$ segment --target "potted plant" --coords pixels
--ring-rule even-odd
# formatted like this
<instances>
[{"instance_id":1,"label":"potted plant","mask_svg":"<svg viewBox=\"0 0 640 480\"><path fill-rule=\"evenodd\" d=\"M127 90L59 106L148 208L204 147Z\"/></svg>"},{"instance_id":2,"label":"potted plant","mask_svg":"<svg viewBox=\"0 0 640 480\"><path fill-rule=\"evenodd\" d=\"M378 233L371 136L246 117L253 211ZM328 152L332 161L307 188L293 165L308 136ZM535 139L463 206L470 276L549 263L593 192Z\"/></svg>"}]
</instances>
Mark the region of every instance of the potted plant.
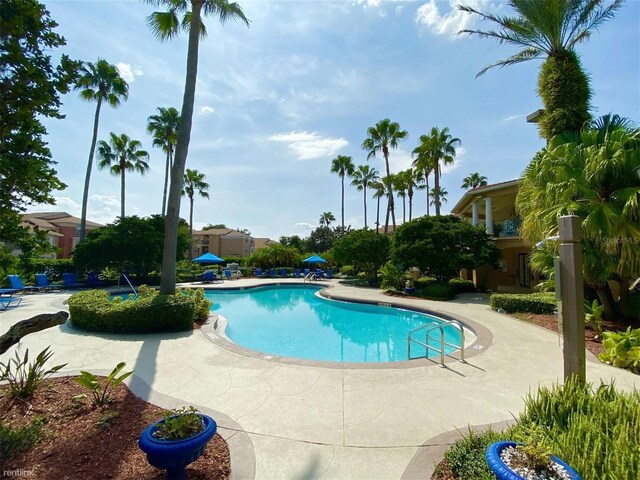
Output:
<instances>
[{"instance_id":1,"label":"potted plant","mask_svg":"<svg viewBox=\"0 0 640 480\"><path fill-rule=\"evenodd\" d=\"M580 475L564 461L552 455L539 444L535 442L525 445L510 441L501 441L490 444L485 453L486 461L498 480L522 480L535 479L558 480L581 480Z\"/></svg>"},{"instance_id":2,"label":"potted plant","mask_svg":"<svg viewBox=\"0 0 640 480\"><path fill-rule=\"evenodd\" d=\"M176 480L182 480L186 478L185 467L201 456L204 451L206 445L216 433L217 425L212 418L199 412L193 406L174 410L163 419L151 425L143 431L139 438L138 444L141 450L146 453L148 462L154 467L167 470L167 479Z\"/></svg>"}]
</instances>

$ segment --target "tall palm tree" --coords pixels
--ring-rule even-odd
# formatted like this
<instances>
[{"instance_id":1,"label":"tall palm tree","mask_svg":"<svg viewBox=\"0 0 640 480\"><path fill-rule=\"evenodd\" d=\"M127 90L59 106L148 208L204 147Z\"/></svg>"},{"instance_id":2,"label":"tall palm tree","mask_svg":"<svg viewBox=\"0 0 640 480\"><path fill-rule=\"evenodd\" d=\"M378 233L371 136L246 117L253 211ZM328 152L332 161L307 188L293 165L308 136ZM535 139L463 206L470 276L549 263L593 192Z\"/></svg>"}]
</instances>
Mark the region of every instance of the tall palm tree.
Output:
<instances>
[{"instance_id":1,"label":"tall palm tree","mask_svg":"<svg viewBox=\"0 0 640 480\"><path fill-rule=\"evenodd\" d=\"M200 37L206 35L206 29L201 20L201 15L215 15L223 24L229 20L240 20L248 26L249 22L242 9L237 3L224 0L145 0L151 5L160 7L165 6L167 11L155 11L147 18L147 24L158 39L162 41L174 38L182 29L189 32L185 84L178 136L173 166L171 170L171 177L165 226L162 272L160 290L161 294L175 294L177 236L179 221L181 194L191 131L197 74L199 41Z\"/></svg>"},{"instance_id":2,"label":"tall palm tree","mask_svg":"<svg viewBox=\"0 0 640 480\"><path fill-rule=\"evenodd\" d=\"M379 233L380 217L380 200L388 194L387 188L385 184L379 177L376 181L372 182L370 186L374 191L373 198L377 200L376 219L376 233Z\"/></svg>"},{"instance_id":3,"label":"tall palm tree","mask_svg":"<svg viewBox=\"0 0 640 480\"><path fill-rule=\"evenodd\" d=\"M321 216L319 220L320 227L321 226L329 227L332 222L335 221L335 216L330 212L324 212Z\"/></svg>"},{"instance_id":4,"label":"tall palm tree","mask_svg":"<svg viewBox=\"0 0 640 480\"><path fill-rule=\"evenodd\" d=\"M377 170L367 165L359 165L353 174L353 180L351 185L356 187L358 191L363 191L364 209L364 227L368 229L367 220L367 187L370 187L373 183L379 179Z\"/></svg>"},{"instance_id":5,"label":"tall palm tree","mask_svg":"<svg viewBox=\"0 0 640 480\"><path fill-rule=\"evenodd\" d=\"M79 238L82 242L86 236L86 218L90 180L98 133L99 117L103 101L108 105L115 108L119 106L122 101L126 101L128 97L128 84L120 75L116 67L103 59L98 59L97 63L83 63L79 73L79 77L74 88L80 91L79 95L83 100L96 102L96 108L94 119L93 132L84 184Z\"/></svg>"},{"instance_id":6,"label":"tall palm tree","mask_svg":"<svg viewBox=\"0 0 640 480\"><path fill-rule=\"evenodd\" d=\"M162 203L162 216L165 216L169 175L173 162L174 149L177 139L180 116L179 112L173 107L166 108L162 107L158 107L159 114L149 116L147 120L147 132L153 136L153 146L161 148L166 154L164 185Z\"/></svg>"},{"instance_id":7,"label":"tall palm tree","mask_svg":"<svg viewBox=\"0 0 640 480\"><path fill-rule=\"evenodd\" d=\"M432 201L431 199L432 205L436 206L437 215L439 215L440 208L442 203L447 203L447 198L448 192L442 187L434 187L431 191Z\"/></svg>"},{"instance_id":8,"label":"tall palm tree","mask_svg":"<svg viewBox=\"0 0 640 480\"><path fill-rule=\"evenodd\" d=\"M196 193L203 198L209 199L209 195L207 192L210 186L205 180L206 176L202 173L196 170L187 168L184 177L182 196L186 195L189 199L190 203L190 214L189 218L190 234L190 239L192 239L193 225L193 216L194 198ZM192 260L192 249L189 247L189 259Z\"/></svg>"},{"instance_id":9,"label":"tall palm tree","mask_svg":"<svg viewBox=\"0 0 640 480\"><path fill-rule=\"evenodd\" d=\"M481 76L490 69L546 57L538 76L538 92L543 101L544 111L539 124L541 136L549 140L556 134L566 131L578 131L590 117L588 110L591 95L588 77L581 67L579 58L574 49L576 45L588 39L592 31L607 20L611 19L622 4L624 0L544 0L509 0L509 4L517 15L509 17L480 12L472 6L457 6L461 10L498 25L498 30L463 30L459 32L489 38L521 48L516 54L483 68L476 76Z\"/></svg>"},{"instance_id":10,"label":"tall palm tree","mask_svg":"<svg viewBox=\"0 0 640 480\"><path fill-rule=\"evenodd\" d=\"M430 153L430 147L431 139L426 135L421 135L419 138L419 144L412 152L412 156L416 157L412 164L416 171L422 172L421 179L422 177L423 187L426 191L426 215L430 216L430 193L431 189L429 183L429 177L434 172L435 164L434 160Z\"/></svg>"},{"instance_id":11,"label":"tall palm tree","mask_svg":"<svg viewBox=\"0 0 640 480\"><path fill-rule=\"evenodd\" d=\"M406 221L406 200L408 188L408 180L406 177L405 171L401 171L394 175L393 176L393 183L396 193L402 200L402 220L404 224Z\"/></svg>"},{"instance_id":12,"label":"tall palm tree","mask_svg":"<svg viewBox=\"0 0 640 480\"><path fill-rule=\"evenodd\" d=\"M337 173L341 180L341 225L344 230L344 177L347 176L351 177L354 173L355 167L350 156L339 155L332 160L331 169L330 168L331 173Z\"/></svg>"},{"instance_id":13,"label":"tall palm tree","mask_svg":"<svg viewBox=\"0 0 640 480\"><path fill-rule=\"evenodd\" d=\"M374 127L369 127L367 131L368 136L363 142L361 148L368 151L367 160L375 158L376 154L380 153L384 156L387 178L391 175L389 163L389 149L396 149L400 140L404 140L408 135L407 130L401 130L398 122L392 122L387 117L377 123ZM389 217L390 213L395 232L396 223L394 207L394 199L392 182L388 182L386 185L388 189L388 204L385 225L385 233L388 233Z\"/></svg>"},{"instance_id":14,"label":"tall palm tree","mask_svg":"<svg viewBox=\"0 0 640 480\"><path fill-rule=\"evenodd\" d=\"M111 131L109 143L103 140L99 141L97 147L99 160L98 165L99 169L109 168L111 174L115 176L120 176L121 184L121 218L125 218L125 176L126 172L132 172L136 171L142 175L149 171L150 167L146 161L150 158L148 152L142 149L142 144L137 140L133 140L125 134L117 135Z\"/></svg>"},{"instance_id":15,"label":"tall palm tree","mask_svg":"<svg viewBox=\"0 0 640 480\"><path fill-rule=\"evenodd\" d=\"M434 187L429 193L439 195L441 191L439 181L441 177L441 163L445 165L453 163L456 152L455 147L460 145L460 139L451 136L448 127L444 127L441 131L437 127L433 127L428 135L421 135L419 139L419 145L412 152L418 156L414 164L420 164L431 165L433 169L434 179ZM436 215L440 216L440 206L442 202L437 197L431 204L435 205Z\"/></svg>"},{"instance_id":16,"label":"tall palm tree","mask_svg":"<svg viewBox=\"0 0 640 480\"><path fill-rule=\"evenodd\" d=\"M487 177L481 175L477 172L473 172L463 179L463 183L461 188L465 189L469 189L476 188L488 185Z\"/></svg>"},{"instance_id":17,"label":"tall palm tree","mask_svg":"<svg viewBox=\"0 0 640 480\"><path fill-rule=\"evenodd\" d=\"M413 198L416 190L424 189L425 187L424 179L422 170L418 169L410 168L400 173L404 176L407 188L407 196L409 199L409 221L413 220L412 219L412 208Z\"/></svg>"}]
</instances>

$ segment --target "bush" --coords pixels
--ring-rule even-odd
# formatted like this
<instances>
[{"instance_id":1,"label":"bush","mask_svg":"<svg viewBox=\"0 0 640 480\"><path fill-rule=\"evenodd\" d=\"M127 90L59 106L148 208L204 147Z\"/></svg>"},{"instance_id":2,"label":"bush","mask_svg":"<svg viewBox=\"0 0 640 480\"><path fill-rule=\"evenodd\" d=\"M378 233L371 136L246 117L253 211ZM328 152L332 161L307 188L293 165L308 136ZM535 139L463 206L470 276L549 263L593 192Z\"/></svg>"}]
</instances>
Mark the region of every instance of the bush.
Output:
<instances>
[{"instance_id":1,"label":"bush","mask_svg":"<svg viewBox=\"0 0 640 480\"><path fill-rule=\"evenodd\" d=\"M192 329L196 307L194 301L189 297L180 293L173 295L162 295L156 294L142 295L135 301L121 301L117 298L111 301L108 292L101 290L88 290L77 293L70 297L68 302L71 322L75 327L85 330L100 332L121 333L151 333L184 331Z\"/></svg>"},{"instance_id":2,"label":"bush","mask_svg":"<svg viewBox=\"0 0 640 480\"><path fill-rule=\"evenodd\" d=\"M390 262L389 262L379 270L382 275L381 287L383 290L398 291L404 289L405 276L404 272L396 266Z\"/></svg>"},{"instance_id":3,"label":"bush","mask_svg":"<svg viewBox=\"0 0 640 480\"><path fill-rule=\"evenodd\" d=\"M495 480L495 476L491 471L488 466L485 459L485 451L490 444L507 439L504 433L489 430L485 432L475 433L469 429L469 433L450 447L445 454L445 459L449 468L456 478L464 479L491 480Z\"/></svg>"},{"instance_id":4,"label":"bush","mask_svg":"<svg viewBox=\"0 0 640 480\"><path fill-rule=\"evenodd\" d=\"M212 304L205 296L202 288L196 289L183 289L179 292L191 299L194 303L194 321L204 321L208 318Z\"/></svg>"},{"instance_id":5,"label":"bush","mask_svg":"<svg viewBox=\"0 0 640 480\"><path fill-rule=\"evenodd\" d=\"M8 386L9 393L13 398L24 399L31 397L44 379L63 368L68 364L63 364L55 366L49 369L45 369L45 365L53 355L53 352L49 351L49 347L47 347L37 355L34 361L29 364L29 351L27 348L22 359L16 349L15 358L10 359L6 364L0 362L0 381L6 381Z\"/></svg>"},{"instance_id":6,"label":"bush","mask_svg":"<svg viewBox=\"0 0 640 480\"><path fill-rule=\"evenodd\" d=\"M604 362L620 368L628 369L635 373L640 374L640 329L633 330L629 326L625 332L604 332L604 339L603 344L605 351L599 355L599 359Z\"/></svg>"},{"instance_id":7,"label":"bush","mask_svg":"<svg viewBox=\"0 0 640 480\"><path fill-rule=\"evenodd\" d=\"M465 293L471 293L477 291L473 281L460 278L451 278L448 283L453 287L456 294Z\"/></svg>"},{"instance_id":8,"label":"bush","mask_svg":"<svg viewBox=\"0 0 640 480\"><path fill-rule=\"evenodd\" d=\"M0 459L4 461L17 454L30 449L34 445L40 440L43 426L45 422L44 417L36 417L30 424L20 428L12 428L10 425L0 421Z\"/></svg>"},{"instance_id":9,"label":"bush","mask_svg":"<svg viewBox=\"0 0 640 480\"><path fill-rule=\"evenodd\" d=\"M414 280L414 286L417 288L422 288L434 283L437 283L437 279L433 277L421 277L418 279Z\"/></svg>"},{"instance_id":10,"label":"bush","mask_svg":"<svg viewBox=\"0 0 640 480\"><path fill-rule=\"evenodd\" d=\"M421 297L433 300L437 300L444 301L453 299L455 296L455 291L453 286L448 284L436 283L432 283L418 290L416 294Z\"/></svg>"},{"instance_id":11,"label":"bush","mask_svg":"<svg viewBox=\"0 0 640 480\"><path fill-rule=\"evenodd\" d=\"M492 294L490 297L490 305L493 310L501 309L507 313L521 312L525 313L542 314L552 314L557 308L557 303L554 294L544 293L535 293L533 294Z\"/></svg>"},{"instance_id":12,"label":"bush","mask_svg":"<svg viewBox=\"0 0 640 480\"><path fill-rule=\"evenodd\" d=\"M352 265L345 265L341 267L340 272L343 276L351 277L355 275L355 267Z\"/></svg>"}]
</instances>

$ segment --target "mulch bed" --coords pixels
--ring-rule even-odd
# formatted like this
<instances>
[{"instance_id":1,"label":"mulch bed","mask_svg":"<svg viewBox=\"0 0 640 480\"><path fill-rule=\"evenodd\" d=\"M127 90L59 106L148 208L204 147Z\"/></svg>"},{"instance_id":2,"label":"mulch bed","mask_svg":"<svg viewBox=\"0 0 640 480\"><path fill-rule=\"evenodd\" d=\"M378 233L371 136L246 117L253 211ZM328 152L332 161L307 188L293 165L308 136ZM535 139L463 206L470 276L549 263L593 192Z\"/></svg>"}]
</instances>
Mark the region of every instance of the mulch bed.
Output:
<instances>
[{"instance_id":1,"label":"mulch bed","mask_svg":"<svg viewBox=\"0 0 640 480\"><path fill-rule=\"evenodd\" d=\"M43 438L32 448L0 464L0 471L21 471L30 477L45 480L98 480L109 479L122 480L165 479L166 473L147 464L146 456L138 447L137 442L139 435L147 426L165 416L166 410L146 402L133 395L125 385L121 384L114 390L112 402L104 407L93 407L90 394L84 401L73 400L74 396L88 392L69 377L46 379L33 397L26 401L13 400L0 388L0 413L0 418L14 427L26 426L39 416L47 417ZM209 443L204 453L198 460L187 467L187 478L191 480L208 480L227 479L230 474L230 458L227 443L217 434ZM110 417L114 423L108 424Z\"/></svg>"}]
</instances>

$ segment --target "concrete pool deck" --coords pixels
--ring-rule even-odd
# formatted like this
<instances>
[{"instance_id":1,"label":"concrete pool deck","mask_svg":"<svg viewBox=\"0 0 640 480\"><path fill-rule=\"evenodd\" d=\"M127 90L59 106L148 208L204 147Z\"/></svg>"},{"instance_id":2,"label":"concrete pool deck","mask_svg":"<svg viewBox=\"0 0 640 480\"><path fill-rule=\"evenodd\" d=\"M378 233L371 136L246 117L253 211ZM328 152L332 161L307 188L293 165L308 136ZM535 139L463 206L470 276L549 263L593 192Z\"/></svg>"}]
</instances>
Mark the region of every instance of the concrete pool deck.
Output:
<instances>
[{"instance_id":1,"label":"concrete pool deck","mask_svg":"<svg viewBox=\"0 0 640 480\"><path fill-rule=\"evenodd\" d=\"M379 291L340 285L334 281L326 282L330 295L371 302L395 303L428 309L466 318L487 329L493 335L490 344L466 363L449 362L444 369L430 362L408 368L341 368L284 363L248 355L218 346L205 335L206 329L178 334L139 335L99 335L73 330L68 324L25 336L18 348L39 351L51 344L54 364L69 362L65 371L89 370L98 372L109 370L122 360L137 373L131 387L136 394L162 406L174 404L199 406L218 414L222 434L228 440L235 465L233 478L284 479L296 478L365 479L430 478L428 472L439 455L437 446L452 441L446 432L477 425L507 421L523 409L523 397L539 385L550 385L562 378L562 351L557 334L489 310L486 295L466 294L449 303L383 296ZM26 294L21 305L0 313L0 333L15 323L39 313L66 310L64 302L72 292ZM590 382L615 380L617 387L626 390L640 387L640 377L600 363L587 351L587 374ZM243 279L204 287L211 288L243 287L288 282L284 280Z\"/></svg>"}]
</instances>

